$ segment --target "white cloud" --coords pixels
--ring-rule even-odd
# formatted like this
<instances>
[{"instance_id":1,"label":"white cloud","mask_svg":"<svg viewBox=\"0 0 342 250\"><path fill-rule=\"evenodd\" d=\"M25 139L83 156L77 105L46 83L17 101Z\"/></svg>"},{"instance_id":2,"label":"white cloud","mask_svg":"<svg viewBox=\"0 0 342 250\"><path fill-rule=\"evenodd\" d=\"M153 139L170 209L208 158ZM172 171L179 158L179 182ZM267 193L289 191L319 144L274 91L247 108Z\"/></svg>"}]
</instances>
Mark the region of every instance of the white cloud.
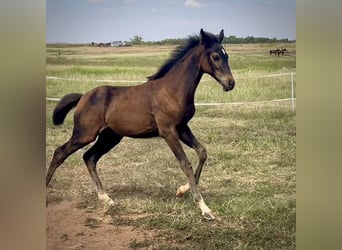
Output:
<instances>
[{"instance_id":1,"label":"white cloud","mask_svg":"<svg viewBox=\"0 0 342 250\"><path fill-rule=\"evenodd\" d=\"M184 6L191 8L197 8L206 7L207 5L201 3L196 0L186 0L184 4Z\"/></svg>"}]
</instances>

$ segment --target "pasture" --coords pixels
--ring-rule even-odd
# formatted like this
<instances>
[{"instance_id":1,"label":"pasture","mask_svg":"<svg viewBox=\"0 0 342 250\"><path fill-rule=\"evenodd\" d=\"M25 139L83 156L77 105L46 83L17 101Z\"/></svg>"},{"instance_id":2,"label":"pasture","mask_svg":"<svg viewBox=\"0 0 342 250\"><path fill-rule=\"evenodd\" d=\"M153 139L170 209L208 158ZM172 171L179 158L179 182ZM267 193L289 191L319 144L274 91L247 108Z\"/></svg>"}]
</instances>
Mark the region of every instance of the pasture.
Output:
<instances>
[{"instance_id":1,"label":"pasture","mask_svg":"<svg viewBox=\"0 0 342 250\"><path fill-rule=\"evenodd\" d=\"M102 249L109 245L102 245L96 240L109 241L113 249L285 249L295 249L296 202L295 198L296 182L296 139L295 113L288 102L259 102L269 100L291 98L290 76L256 78L261 75L296 72L296 53L295 44L250 44L246 45L224 45L230 57L230 65L236 81L235 89L228 93L208 75L204 76L197 90L195 100L202 103L219 102L252 102L247 105L207 106L198 106L194 117L189 124L193 132L208 151L208 160L202 173L199 187L206 202L218 219L210 223L204 220L189 194L177 199L175 193L178 187L186 182L186 178L169 148L162 139L136 139L124 138L120 144L102 158L98 164L98 172L105 188L116 204L108 209L98 201L91 179L82 159L85 148L68 158L56 172L46 192L48 207L66 200L77 200L76 209L84 215L61 225L52 219L62 211L56 209L47 216L47 245L52 249ZM63 47L48 45L46 49L46 75L64 79L46 79L46 97L59 98L71 92L84 92L100 85L136 85L157 71L174 47L170 46L157 46L109 47ZM68 115L63 125L59 127L53 126L51 116L56 102L46 101L46 167L48 167L55 148L70 138L72 127L72 114ZM290 50L287 56L269 56L269 50L283 46ZM127 229L131 230L125 246L116 238L110 238ZM187 154L195 167L197 159L195 152L185 147ZM80 224L74 232L67 230L74 223ZM53 231L57 226L51 223L59 224L59 231ZM63 210L60 218L67 216Z\"/></svg>"}]
</instances>

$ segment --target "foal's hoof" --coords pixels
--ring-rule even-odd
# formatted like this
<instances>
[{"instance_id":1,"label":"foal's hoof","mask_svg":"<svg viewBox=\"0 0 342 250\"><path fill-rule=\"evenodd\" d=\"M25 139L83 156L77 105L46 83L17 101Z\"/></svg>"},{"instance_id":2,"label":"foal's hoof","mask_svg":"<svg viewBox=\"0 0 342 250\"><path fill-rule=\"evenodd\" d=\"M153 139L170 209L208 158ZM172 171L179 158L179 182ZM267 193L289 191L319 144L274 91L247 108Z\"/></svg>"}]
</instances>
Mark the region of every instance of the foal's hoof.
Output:
<instances>
[{"instance_id":1,"label":"foal's hoof","mask_svg":"<svg viewBox=\"0 0 342 250\"><path fill-rule=\"evenodd\" d=\"M115 204L113 200L111 198L108 202L107 200L107 204L110 206L113 206Z\"/></svg>"},{"instance_id":2,"label":"foal's hoof","mask_svg":"<svg viewBox=\"0 0 342 250\"><path fill-rule=\"evenodd\" d=\"M176 197L181 197L185 194L183 192L178 189L176 193Z\"/></svg>"},{"instance_id":3,"label":"foal's hoof","mask_svg":"<svg viewBox=\"0 0 342 250\"><path fill-rule=\"evenodd\" d=\"M202 214L205 219L209 221L212 221L216 219L214 215L210 212L206 212Z\"/></svg>"},{"instance_id":4,"label":"foal's hoof","mask_svg":"<svg viewBox=\"0 0 342 250\"><path fill-rule=\"evenodd\" d=\"M108 211L112 210L113 207L114 209L114 201L110 199L110 200L103 201L103 206L104 210L108 212Z\"/></svg>"},{"instance_id":5,"label":"foal's hoof","mask_svg":"<svg viewBox=\"0 0 342 250\"><path fill-rule=\"evenodd\" d=\"M115 205L114 204L114 201L106 194L102 194L98 196L99 200L103 201L106 205L111 206Z\"/></svg>"},{"instance_id":6,"label":"foal's hoof","mask_svg":"<svg viewBox=\"0 0 342 250\"><path fill-rule=\"evenodd\" d=\"M189 191L190 187L189 188L189 184L185 184L187 185L183 185L178 188L176 192L176 197L182 197L185 193Z\"/></svg>"}]
</instances>

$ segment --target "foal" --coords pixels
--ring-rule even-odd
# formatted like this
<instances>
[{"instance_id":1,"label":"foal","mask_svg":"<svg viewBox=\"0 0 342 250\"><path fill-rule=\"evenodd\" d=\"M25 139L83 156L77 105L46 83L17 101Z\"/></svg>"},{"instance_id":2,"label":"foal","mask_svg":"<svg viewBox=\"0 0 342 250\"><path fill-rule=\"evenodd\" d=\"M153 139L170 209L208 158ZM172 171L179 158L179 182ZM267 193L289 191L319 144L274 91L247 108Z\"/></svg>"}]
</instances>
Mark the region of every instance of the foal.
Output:
<instances>
[{"instance_id":1,"label":"foal","mask_svg":"<svg viewBox=\"0 0 342 250\"><path fill-rule=\"evenodd\" d=\"M104 190L96 169L96 165L99 159L121 141L124 136L136 138L162 137L171 149L188 179L188 183L179 187L175 195L180 196L191 190L195 202L206 219L211 220L216 219L205 203L198 189L198 185L202 169L207 157L206 149L201 145L191 131L187 124L195 113L194 97L196 89L204 72L210 75L223 86L224 91L229 91L234 88L235 82L228 64L228 54L221 45L224 35L223 30L216 36L201 29L200 36L190 37L185 46L178 47L173 53L170 59L161 67L157 73L149 77L147 82L140 85L130 87L104 86L97 87L84 94L73 93L63 97L56 107L53 113L53 124L58 125L62 124L67 114L72 108L76 107L74 114L74 126L71 138L67 142L56 149L46 176L46 185L48 185L55 171L65 160L69 156L81 148L96 140L95 144L84 154L83 158L96 189L99 199L113 205L113 201ZM199 162L195 172L182 147L181 142L194 149L199 157Z\"/></svg>"}]
</instances>

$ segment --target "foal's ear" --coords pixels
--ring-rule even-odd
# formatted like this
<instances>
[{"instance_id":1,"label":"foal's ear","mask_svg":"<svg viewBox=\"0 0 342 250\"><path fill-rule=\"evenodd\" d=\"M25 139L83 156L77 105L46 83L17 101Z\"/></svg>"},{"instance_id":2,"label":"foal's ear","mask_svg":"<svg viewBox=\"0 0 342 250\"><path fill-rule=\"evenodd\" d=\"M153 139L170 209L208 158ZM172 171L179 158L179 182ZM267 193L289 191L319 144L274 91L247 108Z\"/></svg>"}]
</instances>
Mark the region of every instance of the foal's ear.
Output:
<instances>
[{"instance_id":1,"label":"foal's ear","mask_svg":"<svg viewBox=\"0 0 342 250\"><path fill-rule=\"evenodd\" d=\"M218 43L219 41L220 45L224 37L224 30L222 29L220 33L218 39Z\"/></svg>"},{"instance_id":2,"label":"foal's ear","mask_svg":"<svg viewBox=\"0 0 342 250\"><path fill-rule=\"evenodd\" d=\"M200 34L200 44L205 44L205 42L209 40L209 37L208 36L202 28L201 27Z\"/></svg>"}]
</instances>

